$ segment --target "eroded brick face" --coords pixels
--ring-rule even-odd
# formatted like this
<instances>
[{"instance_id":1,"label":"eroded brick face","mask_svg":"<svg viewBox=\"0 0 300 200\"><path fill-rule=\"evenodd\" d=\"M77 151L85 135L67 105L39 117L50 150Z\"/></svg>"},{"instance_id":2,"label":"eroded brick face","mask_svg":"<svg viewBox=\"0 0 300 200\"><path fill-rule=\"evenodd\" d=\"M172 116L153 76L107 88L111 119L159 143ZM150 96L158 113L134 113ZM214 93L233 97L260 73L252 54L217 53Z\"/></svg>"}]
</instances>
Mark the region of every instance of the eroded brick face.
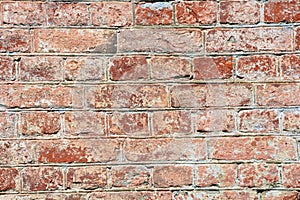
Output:
<instances>
[{"instance_id":1,"label":"eroded brick face","mask_svg":"<svg viewBox=\"0 0 300 200\"><path fill-rule=\"evenodd\" d=\"M0 0L0 200L206 200L300 200L300 194L300 108L300 4L298 0L218 0L148 1L119 0L111 1L89 0L82 1L60 0L42 0L38 1L18 0Z\"/></svg>"}]
</instances>

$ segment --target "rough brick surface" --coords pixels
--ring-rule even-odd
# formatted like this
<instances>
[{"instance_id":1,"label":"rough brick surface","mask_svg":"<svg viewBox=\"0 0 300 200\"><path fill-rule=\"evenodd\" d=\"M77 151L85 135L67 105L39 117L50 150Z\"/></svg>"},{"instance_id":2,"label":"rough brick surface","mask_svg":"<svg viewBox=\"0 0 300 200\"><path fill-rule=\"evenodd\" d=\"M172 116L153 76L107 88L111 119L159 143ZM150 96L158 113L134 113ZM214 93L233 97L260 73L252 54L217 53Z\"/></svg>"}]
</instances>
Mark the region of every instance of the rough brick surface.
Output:
<instances>
[{"instance_id":1,"label":"rough brick surface","mask_svg":"<svg viewBox=\"0 0 300 200\"><path fill-rule=\"evenodd\" d=\"M0 200L202 200L300 200L300 194L300 80L300 0L196 0L164 1L116 0L112 1L94 0L0 0Z\"/></svg>"}]
</instances>

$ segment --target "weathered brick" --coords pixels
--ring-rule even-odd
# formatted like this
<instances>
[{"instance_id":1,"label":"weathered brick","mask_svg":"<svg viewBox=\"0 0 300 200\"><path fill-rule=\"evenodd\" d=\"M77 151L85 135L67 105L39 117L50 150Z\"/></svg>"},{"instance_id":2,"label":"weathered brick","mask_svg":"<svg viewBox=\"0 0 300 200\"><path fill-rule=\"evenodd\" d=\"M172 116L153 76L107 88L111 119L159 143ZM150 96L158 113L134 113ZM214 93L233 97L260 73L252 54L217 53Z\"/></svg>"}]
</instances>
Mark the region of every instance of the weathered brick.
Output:
<instances>
[{"instance_id":1,"label":"weathered brick","mask_svg":"<svg viewBox=\"0 0 300 200\"><path fill-rule=\"evenodd\" d=\"M217 3L213 1L185 1L177 3L176 4L176 10L175 14L177 23L182 24L196 25L209 24L215 23L217 19Z\"/></svg>"},{"instance_id":2,"label":"weathered brick","mask_svg":"<svg viewBox=\"0 0 300 200\"><path fill-rule=\"evenodd\" d=\"M108 27L115 26L120 27L124 26L128 26L132 25L132 7L131 3L127 2L98 2L96 3L91 3L90 8L92 24L95 26L110 26Z\"/></svg>"},{"instance_id":3,"label":"weathered brick","mask_svg":"<svg viewBox=\"0 0 300 200\"><path fill-rule=\"evenodd\" d=\"M196 52L198 53L202 52L202 34L201 30L197 29L149 29L130 29L120 30L118 37L118 52L152 52L169 53L173 52L180 53Z\"/></svg>"},{"instance_id":4,"label":"weathered brick","mask_svg":"<svg viewBox=\"0 0 300 200\"><path fill-rule=\"evenodd\" d=\"M182 134L188 134L192 132L192 127L191 112L187 111L158 111L153 113L152 122L153 120L153 134L157 136L171 134L169 135Z\"/></svg>"},{"instance_id":5,"label":"weathered brick","mask_svg":"<svg viewBox=\"0 0 300 200\"><path fill-rule=\"evenodd\" d=\"M193 59L194 73L194 79L198 80L203 79L205 80L210 79L227 79L231 78L233 74L233 70L232 57L227 56L225 57L221 56L223 57L197 57Z\"/></svg>"},{"instance_id":6,"label":"weathered brick","mask_svg":"<svg viewBox=\"0 0 300 200\"><path fill-rule=\"evenodd\" d=\"M300 103L300 84L294 83L287 83L279 84L274 83L276 84L265 84L257 85L256 92L256 101L258 105L267 106L288 106L299 105Z\"/></svg>"},{"instance_id":7,"label":"weathered brick","mask_svg":"<svg viewBox=\"0 0 300 200\"><path fill-rule=\"evenodd\" d=\"M88 6L84 3L61 3L63 2L58 3L54 2L49 2L51 3L47 3L47 7L48 25L53 26L81 26L88 25L89 16L88 11Z\"/></svg>"},{"instance_id":8,"label":"weathered brick","mask_svg":"<svg viewBox=\"0 0 300 200\"><path fill-rule=\"evenodd\" d=\"M236 73L238 78L248 80L268 80L273 79L276 77L277 65L277 60L275 56L267 55L256 55L254 56L243 56L238 58L237 61L237 71Z\"/></svg>"},{"instance_id":9,"label":"weathered brick","mask_svg":"<svg viewBox=\"0 0 300 200\"><path fill-rule=\"evenodd\" d=\"M18 2L7 2L3 3L3 24L12 25L29 25L31 26L46 25L46 16L45 3L37 2L29 2L22 1Z\"/></svg>"},{"instance_id":10,"label":"weathered brick","mask_svg":"<svg viewBox=\"0 0 300 200\"><path fill-rule=\"evenodd\" d=\"M278 191L274 190L272 191L268 191L263 193L261 199L262 200L295 200L299 199L299 193L295 191Z\"/></svg>"},{"instance_id":11,"label":"weathered brick","mask_svg":"<svg viewBox=\"0 0 300 200\"><path fill-rule=\"evenodd\" d=\"M41 200L39 199L48 200L86 200L86 194L67 193L64 194L60 193L52 193L36 194L32 193L30 194L12 194L2 195L0 196L0 200L31 200L36 199Z\"/></svg>"},{"instance_id":12,"label":"weathered brick","mask_svg":"<svg viewBox=\"0 0 300 200\"><path fill-rule=\"evenodd\" d=\"M94 139L84 139L86 140L80 139L82 140L55 140L39 141L36 146L36 157L39 163L77 163L100 162L110 162L119 160L120 145L120 141L112 139L111 140L107 139L100 140Z\"/></svg>"},{"instance_id":13,"label":"weathered brick","mask_svg":"<svg viewBox=\"0 0 300 200\"><path fill-rule=\"evenodd\" d=\"M21 123L20 127L21 131L21 134L26 135L48 135L55 134L59 132L61 128L60 116L58 112L38 112L34 111L32 112L25 112L21 113Z\"/></svg>"},{"instance_id":14,"label":"weathered brick","mask_svg":"<svg viewBox=\"0 0 300 200\"><path fill-rule=\"evenodd\" d=\"M235 126L234 118L234 114L233 110L202 110L204 111L199 111L197 112L196 121L196 126L195 128L197 132L204 132L219 131L230 132L234 130Z\"/></svg>"},{"instance_id":15,"label":"weathered brick","mask_svg":"<svg viewBox=\"0 0 300 200\"><path fill-rule=\"evenodd\" d=\"M104 57L80 57L75 58L67 58L64 64L65 75L65 79L69 81L102 81L106 80L106 70L108 63L108 59Z\"/></svg>"},{"instance_id":16,"label":"weathered brick","mask_svg":"<svg viewBox=\"0 0 300 200\"><path fill-rule=\"evenodd\" d=\"M161 188L174 187L179 187L188 186L192 185L193 179L193 173L192 175L193 170L192 166L170 165L168 166L155 166L153 172L153 178L154 186L157 187Z\"/></svg>"},{"instance_id":17,"label":"weathered brick","mask_svg":"<svg viewBox=\"0 0 300 200\"><path fill-rule=\"evenodd\" d=\"M272 187L277 185L275 184L279 184L279 178L278 167L274 164L243 164L239 165L238 170L239 186L244 187Z\"/></svg>"},{"instance_id":18,"label":"weathered brick","mask_svg":"<svg viewBox=\"0 0 300 200\"><path fill-rule=\"evenodd\" d=\"M264 51L277 51L275 52L284 51L288 51L292 50L292 32L290 28L240 28L238 29L213 29L208 31L207 35L206 44L206 48L207 52L219 52L217 53L226 52L237 52L241 51L245 52Z\"/></svg>"},{"instance_id":19,"label":"weathered brick","mask_svg":"<svg viewBox=\"0 0 300 200\"><path fill-rule=\"evenodd\" d=\"M275 0L271 1L265 2L264 9L264 21L267 22L273 23L284 22L300 22L300 6L298 1L296 0L288 0L290 1L282 0Z\"/></svg>"},{"instance_id":20,"label":"weathered brick","mask_svg":"<svg viewBox=\"0 0 300 200\"><path fill-rule=\"evenodd\" d=\"M16 130L17 116L13 113L1 112L0 115L0 137L3 138L12 138L16 136L15 134Z\"/></svg>"},{"instance_id":21,"label":"weathered brick","mask_svg":"<svg viewBox=\"0 0 300 200\"><path fill-rule=\"evenodd\" d=\"M55 57L22 57L20 63L19 67L20 79L22 81L59 81L63 80L62 59L63 58Z\"/></svg>"},{"instance_id":22,"label":"weathered brick","mask_svg":"<svg viewBox=\"0 0 300 200\"><path fill-rule=\"evenodd\" d=\"M130 139L125 141L123 149L124 157L129 161L137 162L146 161L168 161L201 160L206 157L205 148L205 141L202 139L193 139L189 138L183 139L174 139L167 138L163 139Z\"/></svg>"},{"instance_id":23,"label":"weathered brick","mask_svg":"<svg viewBox=\"0 0 300 200\"><path fill-rule=\"evenodd\" d=\"M116 53L116 36L115 31L106 29L74 29L70 30L66 29L37 29L33 31L35 35L33 47L35 52L46 52L75 53L81 53L85 52L100 53Z\"/></svg>"},{"instance_id":24,"label":"weathered brick","mask_svg":"<svg viewBox=\"0 0 300 200\"><path fill-rule=\"evenodd\" d=\"M241 24L255 24L259 22L260 20L260 3L257 2L253 0L248 0L250 1L226 1L220 2L220 23Z\"/></svg>"},{"instance_id":25,"label":"weathered brick","mask_svg":"<svg viewBox=\"0 0 300 200\"><path fill-rule=\"evenodd\" d=\"M149 135L149 131L148 122L149 120L148 113L142 112L123 113L119 112L114 112L108 116L109 120L109 134L114 135L119 135L138 136L142 136Z\"/></svg>"},{"instance_id":26,"label":"weathered brick","mask_svg":"<svg viewBox=\"0 0 300 200\"><path fill-rule=\"evenodd\" d=\"M199 187L207 187L211 186L226 187L234 187L235 185L236 173L237 165L233 164L209 164L207 165L201 165L197 166L197 172L196 177L197 177L196 181L196 185Z\"/></svg>"},{"instance_id":27,"label":"weathered brick","mask_svg":"<svg viewBox=\"0 0 300 200\"><path fill-rule=\"evenodd\" d=\"M128 56L124 57L116 57L112 58L109 65L110 69L109 69L111 77L110 76L111 80L147 80L149 77L149 73L148 64L145 56Z\"/></svg>"},{"instance_id":28,"label":"weathered brick","mask_svg":"<svg viewBox=\"0 0 300 200\"><path fill-rule=\"evenodd\" d=\"M100 85L92 87L87 88L86 99L88 107L97 108L154 108L167 107L168 105L167 96L167 92L165 86L161 85L146 85L148 84L142 85L138 84L136 85Z\"/></svg>"},{"instance_id":29,"label":"weathered brick","mask_svg":"<svg viewBox=\"0 0 300 200\"><path fill-rule=\"evenodd\" d=\"M296 28L295 31L294 35L295 33L295 40L294 41L295 45L295 49L298 50L300 49L300 28Z\"/></svg>"},{"instance_id":30,"label":"weathered brick","mask_svg":"<svg viewBox=\"0 0 300 200\"><path fill-rule=\"evenodd\" d=\"M76 167L68 168L66 176L66 187L69 189L102 189L106 187L107 179L106 167L94 166L89 166L87 167Z\"/></svg>"},{"instance_id":31,"label":"weathered brick","mask_svg":"<svg viewBox=\"0 0 300 200\"><path fill-rule=\"evenodd\" d=\"M230 84L222 84L224 85L216 84L194 84L192 85L177 85L170 88L171 102L171 107L192 107L199 108L207 106L230 106L251 105L251 94L252 86L247 84L234 85Z\"/></svg>"},{"instance_id":32,"label":"weathered brick","mask_svg":"<svg viewBox=\"0 0 300 200\"><path fill-rule=\"evenodd\" d=\"M210 191L186 191L174 192L173 199L176 200L224 200L235 200L239 199L248 200L257 200L256 192L252 191L242 191L228 190L224 190L222 191L214 191L216 192Z\"/></svg>"},{"instance_id":33,"label":"weathered brick","mask_svg":"<svg viewBox=\"0 0 300 200\"><path fill-rule=\"evenodd\" d=\"M105 119L105 113L101 112L83 111L77 111L75 112L66 112L65 115L65 132L66 136L103 136L106 134Z\"/></svg>"},{"instance_id":34,"label":"weathered brick","mask_svg":"<svg viewBox=\"0 0 300 200\"><path fill-rule=\"evenodd\" d=\"M63 173L61 168L55 167L31 167L29 168L25 168L22 172L22 190L25 191L47 191L61 189L63 188Z\"/></svg>"},{"instance_id":35,"label":"weathered brick","mask_svg":"<svg viewBox=\"0 0 300 200\"><path fill-rule=\"evenodd\" d=\"M157 2L153 3L140 3L136 5L135 10L135 23L138 25L168 25L173 24L173 7L171 2Z\"/></svg>"},{"instance_id":36,"label":"weathered brick","mask_svg":"<svg viewBox=\"0 0 300 200\"><path fill-rule=\"evenodd\" d=\"M260 136L262 137L238 137L218 138L214 138L210 139L208 143L209 151L209 157L213 159L224 160L256 160L277 161L281 161L296 160L296 147L295 140L289 137Z\"/></svg>"},{"instance_id":37,"label":"weathered brick","mask_svg":"<svg viewBox=\"0 0 300 200\"><path fill-rule=\"evenodd\" d=\"M289 111L284 111L283 114L284 118L283 116L284 123L283 121L283 130L288 131L300 131L300 110L287 110Z\"/></svg>"},{"instance_id":38,"label":"weathered brick","mask_svg":"<svg viewBox=\"0 0 300 200\"><path fill-rule=\"evenodd\" d=\"M151 70L151 79L158 80L188 80L192 78L191 67L191 63L189 59L190 58L181 57L167 56L169 57L163 56L154 56L150 58L149 63Z\"/></svg>"},{"instance_id":39,"label":"weathered brick","mask_svg":"<svg viewBox=\"0 0 300 200\"><path fill-rule=\"evenodd\" d=\"M265 133L266 132L270 132L279 131L279 115L278 111L274 110L243 110L239 112L239 130L242 132L261 132Z\"/></svg>"},{"instance_id":40,"label":"weathered brick","mask_svg":"<svg viewBox=\"0 0 300 200\"><path fill-rule=\"evenodd\" d=\"M68 87L47 85L3 85L0 89L0 101L3 106L15 108L15 107L22 108L35 108L39 107L48 108L48 107L55 108L67 107L72 108L70 107L77 108L82 107L82 102L83 88Z\"/></svg>"},{"instance_id":41,"label":"weathered brick","mask_svg":"<svg viewBox=\"0 0 300 200\"><path fill-rule=\"evenodd\" d=\"M117 187L117 188L121 187L128 188L147 188L151 186L151 170L144 166L114 166L113 168L112 166L110 173L111 173L112 181L111 180L112 187Z\"/></svg>"},{"instance_id":42,"label":"weathered brick","mask_svg":"<svg viewBox=\"0 0 300 200\"><path fill-rule=\"evenodd\" d=\"M19 173L17 169L15 168L0 168L0 191L6 191L10 190L11 191L18 191L20 188L19 182L20 180Z\"/></svg>"},{"instance_id":43,"label":"weathered brick","mask_svg":"<svg viewBox=\"0 0 300 200\"><path fill-rule=\"evenodd\" d=\"M20 164L33 163L34 161L34 142L28 141L17 141L12 140L10 141L1 141L0 144L0 150L1 154L0 155L0 165L16 165Z\"/></svg>"},{"instance_id":44,"label":"weathered brick","mask_svg":"<svg viewBox=\"0 0 300 200\"><path fill-rule=\"evenodd\" d=\"M14 61L12 57L0 56L0 81L12 81L16 79L16 66Z\"/></svg>"},{"instance_id":45,"label":"weathered brick","mask_svg":"<svg viewBox=\"0 0 300 200\"><path fill-rule=\"evenodd\" d=\"M285 55L280 58L281 76L285 79L292 79L290 80L299 79L300 77L300 55L296 54L292 54L290 55Z\"/></svg>"},{"instance_id":46,"label":"weathered brick","mask_svg":"<svg viewBox=\"0 0 300 200\"><path fill-rule=\"evenodd\" d=\"M27 53L31 51L32 36L32 32L30 30L22 29L1 29L0 32L1 37L0 44L0 52L25 52Z\"/></svg>"},{"instance_id":47,"label":"weathered brick","mask_svg":"<svg viewBox=\"0 0 300 200\"><path fill-rule=\"evenodd\" d=\"M299 188L300 186L300 173L299 175L300 165L298 164L289 164L287 165L283 165L282 170L282 181L284 186L288 188Z\"/></svg>"},{"instance_id":48,"label":"weathered brick","mask_svg":"<svg viewBox=\"0 0 300 200\"><path fill-rule=\"evenodd\" d=\"M151 191L123 191L119 192L101 192L93 193L89 195L89 200L99 200L97 199L106 200L113 200L111 199L117 200L134 199L139 200L137 199L154 200L171 200L172 198L172 193L169 191L159 191L155 192Z\"/></svg>"}]
</instances>

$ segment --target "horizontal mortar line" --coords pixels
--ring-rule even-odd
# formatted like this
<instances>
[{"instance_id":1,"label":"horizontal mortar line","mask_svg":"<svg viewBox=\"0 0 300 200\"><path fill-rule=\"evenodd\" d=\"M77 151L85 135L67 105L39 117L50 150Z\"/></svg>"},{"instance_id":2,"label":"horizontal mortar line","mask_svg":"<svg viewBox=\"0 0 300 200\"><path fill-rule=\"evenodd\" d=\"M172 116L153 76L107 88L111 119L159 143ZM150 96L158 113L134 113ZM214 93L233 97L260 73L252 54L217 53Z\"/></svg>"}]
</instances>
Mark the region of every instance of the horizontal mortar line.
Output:
<instances>
[{"instance_id":1,"label":"horizontal mortar line","mask_svg":"<svg viewBox=\"0 0 300 200\"><path fill-rule=\"evenodd\" d=\"M166 111L193 111L214 110L247 110L251 109L252 110L269 109L284 110L299 109L300 105L290 106L256 106L250 105L248 106L235 106L237 107L224 106L214 107L216 106L204 107L180 107L176 108L172 107L158 108L101 108L97 109L91 108L78 108L80 109L72 108L10 108L0 107L0 113L3 112L15 112L17 113L29 111L43 111L56 112L54 111L61 112L81 111L108 112L145 112Z\"/></svg>"},{"instance_id":2,"label":"horizontal mortar line","mask_svg":"<svg viewBox=\"0 0 300 200\"><path fill-rule=\"evenodd\" d=\"M268 134L257 133L249 134L251 133L245 134L238 134L240 133L232 134L223 134L217 135L211 134L203 135L199 135L192 133L194 134L189 135L175 136L174 135L160 136L126 136L127 135L119 136L113 135L105 136L77 137L41 137L43 136L37 137L24 137L0 138L0 141L29 141L40 142L52 140L59 141L75 141L82 140L86 141L91 140L99 140L97 141L106 140L118 140L122 141L133 140L146 140L169 139L183 139L181 140L188 139L208 139L206 140L217 138L243 138L248 137L246 138L265 137L290 137L296 139L294 140L298 140L300 139L300 135L295 134L297 133L291 134L287 134L289 133L284 134L280 133Z\"/></svg>"},{"instance_id":3,"label":"horizontal mortar line","mask_svg":"<svg viewBox=\"0 0 300 200\"><path fill-rule=\"evenodd\" d=\"M86 25L75 26L65 25L60 26L50 25L16 25L7 23L0 26L0 29L101 29L121 30L136 29L205 29L203 30L209 29L224 28L229 29L236 28L234 29L247 28L293 28L299 26L300 26L300 22L282 23L268 23L260 22L262 23L250 24L231 24L227 23L217 24L190 25L182 24L177 23L172 25L156 25L146 26L140 25L118 26L108 26ZM82 2L85 3L89 3L87 2Z\"/></svg>"}]
</instances>

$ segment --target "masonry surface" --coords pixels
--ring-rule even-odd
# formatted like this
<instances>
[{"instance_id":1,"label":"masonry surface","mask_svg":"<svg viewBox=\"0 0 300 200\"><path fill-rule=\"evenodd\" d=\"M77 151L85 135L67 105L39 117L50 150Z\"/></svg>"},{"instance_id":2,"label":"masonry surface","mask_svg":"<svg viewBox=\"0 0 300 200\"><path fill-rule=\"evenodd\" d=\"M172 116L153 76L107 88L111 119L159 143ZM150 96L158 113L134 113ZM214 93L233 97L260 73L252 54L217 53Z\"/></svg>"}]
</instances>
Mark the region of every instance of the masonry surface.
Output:
<instances>
[{"instance_id":1,"label":"masonry surface","mask_svg":"<svg viewBox=\"0 0 300 200\"><path fill-rule=\"evenodd\" d=\"M113 200L271 200L300 200L300 176L299 145L300 139L300 5L298 0L228 1L177 1L157 2L121 1L6 1L0 0L0 200L92 200L96 199Z\"/></svg>"}]
</instances>

